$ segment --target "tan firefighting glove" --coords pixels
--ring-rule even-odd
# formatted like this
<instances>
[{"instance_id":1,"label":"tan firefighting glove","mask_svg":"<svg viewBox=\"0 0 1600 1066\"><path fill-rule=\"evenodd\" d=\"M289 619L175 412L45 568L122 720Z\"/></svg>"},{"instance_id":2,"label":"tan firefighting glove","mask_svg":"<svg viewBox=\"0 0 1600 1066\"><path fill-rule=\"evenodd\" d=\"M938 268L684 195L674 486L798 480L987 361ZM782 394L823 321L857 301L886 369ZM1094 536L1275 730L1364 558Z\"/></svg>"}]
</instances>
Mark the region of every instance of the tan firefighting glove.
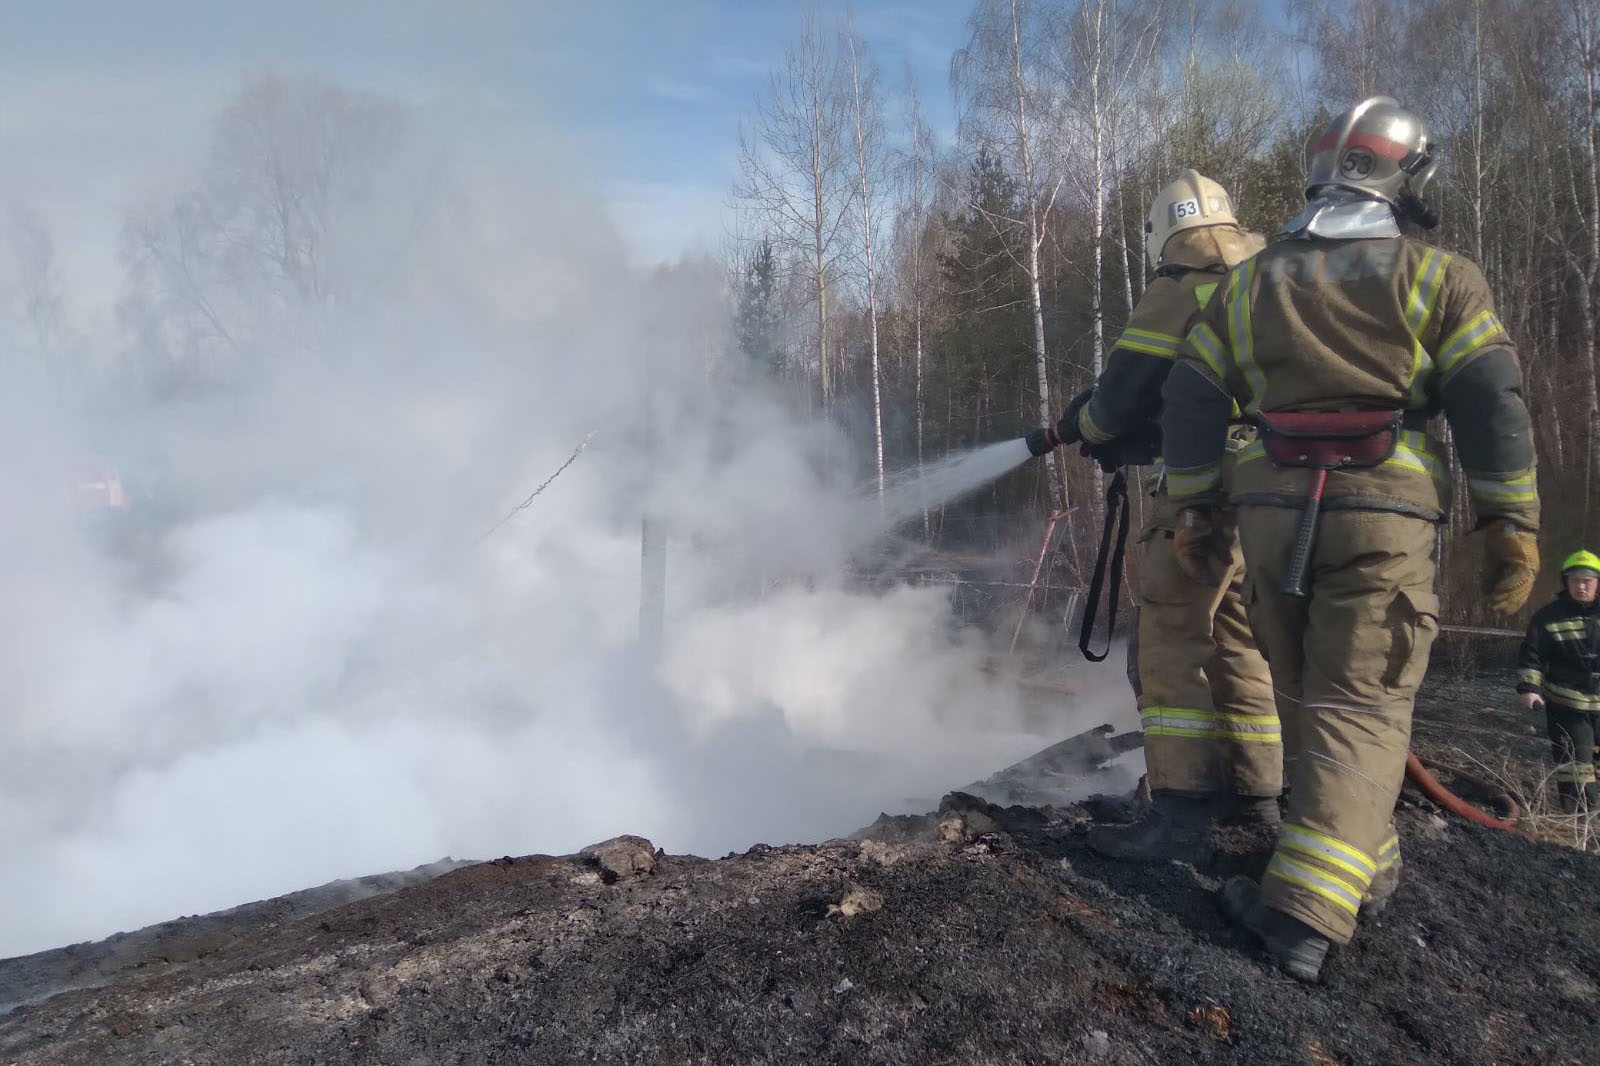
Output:
<instances>
[{"instance_id":1,"label":"tan firefighting glove","mask_svg":"<svg viewBox=\"0 0 1600 1066\"><path fill-rule=\"evenodd\" d=\"M1536 535L1519 527L1510 519L1497 519L1487 526L1482 584L1491 610L1504 615L1514 614L1525 604L1533 588L1539 569L1539 551Z\"/></svg>"},{"instance_id":2,"label":"tan firefighting glove","mask_svg":"<svg viewBox=\"0 0 1600 1066\"><path fill-rule=\"evenodd\" d=\"M1179 567L1194 581L1209 586L1218 586L1232 561L1232 552L1226 527L1217 519L1209 508L1185 508L1180 512L1174 533L1173 548Z\"/></svg>"}]
</instances>

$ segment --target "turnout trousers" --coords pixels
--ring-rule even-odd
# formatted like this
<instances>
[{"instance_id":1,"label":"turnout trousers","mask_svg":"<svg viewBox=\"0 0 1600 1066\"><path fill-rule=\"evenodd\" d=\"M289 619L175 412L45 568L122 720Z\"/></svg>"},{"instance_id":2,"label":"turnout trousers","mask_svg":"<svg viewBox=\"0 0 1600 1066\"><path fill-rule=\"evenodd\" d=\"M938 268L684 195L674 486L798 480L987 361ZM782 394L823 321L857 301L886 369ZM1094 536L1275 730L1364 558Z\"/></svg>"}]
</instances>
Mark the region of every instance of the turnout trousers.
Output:
<instances>
[{"instance_id":1,"label":"turnout trousers","mask_svg":"<svg viewBox=\"0 0 1600 1066\"><path fill-rule=\"evenodd\" d=\"M1596 714L1575 709L1545 698L1547 731L1552 744L1552 753L1555 764L1554 775L1558 797L1563 810L1575 810L1584 805L1594 795L1597 777L1595 764Z\"/></svg>"},{"instance_id":2,"label":"turnout trousers","mask_svg":"<svg viewBox=\"0 0 1600 1066\"><path fill-rule=\"evenodd\" d=\"M1310 594L1302 599L1281 593L1302 512L1294 508L1244 506L1237 517L1245 556L1250 568L1245 596L1251 624L1270 665L1283 731L1289 795L1286 817L1262 884L1266 904L1305 923L1335 943L1347 943L1355 931L1359 909L1375 876L1394 867L1400 854L1391 819L1404 774L1415 697L1438 629L1434 523L1389 511L1335 510L1323 512L1309 577Z\"/></svg>"},{"instance_id":3,"label":"turnout trousers","mask_svg":"<svg viewBox=\"0 0 1600 1066\"><path fill-rule=\"evenodd\" d=\"M1243 602L1244 564L1236 533L1230 529L1234 561L1220 584L1211 588L1193 581L1180 569L1172 548L1175 510L1164 497L1158 497L1139 544L1138 615L1135 662L1149 783L1151 791L1231 792L1248 797L1276 797L1284 790L1282 737L1267 664L1253 639Z\"/></svg>"}]
</instances>

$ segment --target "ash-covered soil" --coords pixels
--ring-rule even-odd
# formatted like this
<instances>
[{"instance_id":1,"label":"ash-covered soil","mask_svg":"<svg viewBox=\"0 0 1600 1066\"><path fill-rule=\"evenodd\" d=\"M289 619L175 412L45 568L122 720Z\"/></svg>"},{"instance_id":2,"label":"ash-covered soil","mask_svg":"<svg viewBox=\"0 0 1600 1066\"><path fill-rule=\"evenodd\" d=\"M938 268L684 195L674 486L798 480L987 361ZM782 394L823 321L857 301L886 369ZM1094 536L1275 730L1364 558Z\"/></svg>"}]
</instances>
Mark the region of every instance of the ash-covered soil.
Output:
<instances>
[{"instance_id":1,"label":"ash-covered soil","mask_svg":"<svg viewBox=\"0 0 1600 1066\"><path fill-rule=\"evenodd\" d=\"M1210 868L1126 866L1097 859L1080 842L1092 813L1106 818L1115 805L1001 809L954 795L935 819L880 822L875 838L753 850L719 860L659 854L628 838L585 857L499 859L306 917L241 924L190 957L176 951L104 974L106 985L63 992L0 1017L0 1064L249 1064L772 1063L1249 1063L1253 1064L1600 1063L1600 857L1446 820L1410 792L1399 813L1407 877L1393 904L1327 965L1322 986L1302 986L1266 967L1248 940L1221 921L1211 897L1221 875L1262 864L1267 840L1235 830ZM1501 707L1508 739L1527 732L1492 680L1472 689L1477 708ZM1463 701L1461 692L1438 685L1420 712L1430 724Z\"/></svg>"}]
</instances>

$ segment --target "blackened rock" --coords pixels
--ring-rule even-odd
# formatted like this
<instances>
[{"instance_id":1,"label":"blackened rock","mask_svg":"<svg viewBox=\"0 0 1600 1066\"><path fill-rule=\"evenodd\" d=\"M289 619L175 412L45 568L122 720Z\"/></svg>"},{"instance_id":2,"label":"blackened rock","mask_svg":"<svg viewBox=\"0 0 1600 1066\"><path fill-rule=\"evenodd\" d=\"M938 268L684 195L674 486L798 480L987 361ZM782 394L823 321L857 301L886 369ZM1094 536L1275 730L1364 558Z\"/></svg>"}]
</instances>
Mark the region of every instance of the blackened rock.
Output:
<instances>
[{"instance_id":1,"label":"blackened rock","mask_svg":"<svg viewBox=\"0 0 1600 1066\"><path fill-rule=\"evenodd\" d=\"M598 867L602 878L608 884L624 879L651 873L657 864L654 845L645 838L633 835L624 835L582 848L578 854L580 858Z\"/></svg>"}]
</instances>

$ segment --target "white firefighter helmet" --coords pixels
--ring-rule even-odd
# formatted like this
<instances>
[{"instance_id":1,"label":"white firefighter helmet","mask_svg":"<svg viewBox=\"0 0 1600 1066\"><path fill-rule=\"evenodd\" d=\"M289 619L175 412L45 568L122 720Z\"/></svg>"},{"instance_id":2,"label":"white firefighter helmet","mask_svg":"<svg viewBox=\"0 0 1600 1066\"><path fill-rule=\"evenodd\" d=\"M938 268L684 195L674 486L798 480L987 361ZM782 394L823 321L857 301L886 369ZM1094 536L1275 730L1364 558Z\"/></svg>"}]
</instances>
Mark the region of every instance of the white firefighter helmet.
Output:
<instances>
[{"instance_id":1,"label":"white firefighter helmet","mask_svg":"<svg viewBox=\"0 0 1600 1066\"><path fill-rule=\"evenodd\" d=\"M1365 100L1332 120L1313 146L1305 193L1309 200L1328 187L1346 189L1371 199L1381 200L1410 215L1426 208L1422 197L1438 166L1423 122L1391 97L1377 96Z\"/></svg>"},{"instance_id":2,"label":"white firefighter helmet","mask_svg":"<svg viewBox=\"0 0 1600 1066\"><path fill-rule=\"evenodd\" d=\"M1146 226L1148 258L1152 269L1159 269L1163 250L1169 238L1183 230L1227 224L1237 225L1231 200L1226 190L1218 183L1202 175L1194 169L1183 169L1177 178L1159 191L1152 202Z\"/></svg>"}]
</instances>

